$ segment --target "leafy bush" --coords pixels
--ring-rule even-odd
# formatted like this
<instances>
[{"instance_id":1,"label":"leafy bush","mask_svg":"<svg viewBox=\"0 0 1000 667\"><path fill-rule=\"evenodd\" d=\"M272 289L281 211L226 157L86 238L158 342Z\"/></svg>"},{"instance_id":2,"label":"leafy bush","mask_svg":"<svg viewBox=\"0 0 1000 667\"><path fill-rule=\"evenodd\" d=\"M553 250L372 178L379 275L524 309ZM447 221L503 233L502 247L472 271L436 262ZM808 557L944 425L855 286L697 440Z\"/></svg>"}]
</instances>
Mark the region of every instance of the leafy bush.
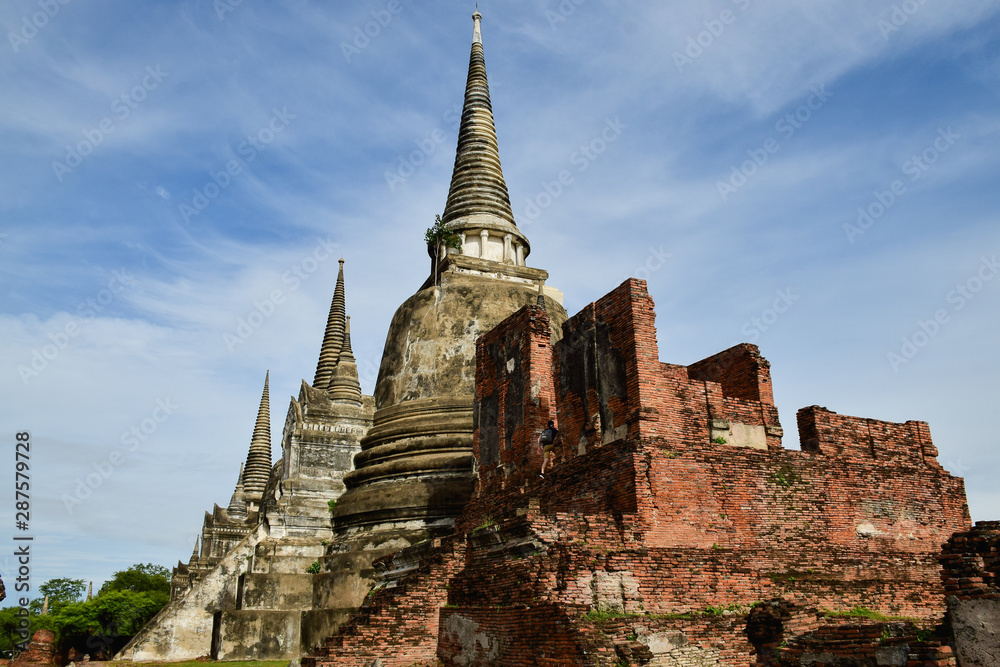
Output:
<instances>
[{"instance_id":1,"label":"leafy bush","mask_svg":"<svg viewBox=\"0 0 1000 667\"><path fill-rule=\"evenodd\" d=\"M101 637L109 647L112 639L126 638L135 634L169 601L170 593L169 572L161 566L138 564L114 574L90 601L81 601L85 587L83 579L53 578L37 588L42 597L31 601L30 634L39 629L49 629L56 635L57 643L64 647L85 638ZM17 607L0 608L0 651L14 650L20 639L16 631L18 626ZM49 608L47 615L40 615L45 595L49 595Z\"/></svg>"}]
</instances>

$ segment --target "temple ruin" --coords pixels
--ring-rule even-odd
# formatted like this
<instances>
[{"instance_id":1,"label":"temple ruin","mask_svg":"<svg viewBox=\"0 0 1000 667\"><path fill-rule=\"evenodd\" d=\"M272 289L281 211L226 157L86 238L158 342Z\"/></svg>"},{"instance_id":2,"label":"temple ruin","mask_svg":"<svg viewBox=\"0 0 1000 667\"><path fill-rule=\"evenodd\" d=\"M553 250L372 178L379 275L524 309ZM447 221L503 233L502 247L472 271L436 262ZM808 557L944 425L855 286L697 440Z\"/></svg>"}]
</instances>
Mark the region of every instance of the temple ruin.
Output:
<instances>
[{"instance_id":1,"label":"temple ruin","mask_svg":"<svg viewBox=\"0 0 1000 667\"><path fill-rule=\"evenodd\" d=\"M928 424L845 416L814 405L798 411L799 450L787 449L773 396L769 364L754 345L742 344L687 365L660 362L653 303L644 282L632 278L569 318L545 270L527 266L531 245L515 222L500 162L477 10L454 170L442 220L458 240L455 248L428 247L431 275L392 317L373 396L363 396L353 355L342 259L313 383L304 380L286 415L277 463L271 457L268 374L249 448L229 504L207 513L192 558L174 569L172 601L123 649L119 659L302 659L303 667L445 665L816 665L855 655L879 665L955 664L951 643L934 629L946 619L998 619L997 550L1000 531L994 524L971 526L963 482L940 467ZM561 431L560 459L552 473L540 479L537 436L551 418ZM846 612L867 609L883 620L859 620Z\"/></svg>"}]
</instances>

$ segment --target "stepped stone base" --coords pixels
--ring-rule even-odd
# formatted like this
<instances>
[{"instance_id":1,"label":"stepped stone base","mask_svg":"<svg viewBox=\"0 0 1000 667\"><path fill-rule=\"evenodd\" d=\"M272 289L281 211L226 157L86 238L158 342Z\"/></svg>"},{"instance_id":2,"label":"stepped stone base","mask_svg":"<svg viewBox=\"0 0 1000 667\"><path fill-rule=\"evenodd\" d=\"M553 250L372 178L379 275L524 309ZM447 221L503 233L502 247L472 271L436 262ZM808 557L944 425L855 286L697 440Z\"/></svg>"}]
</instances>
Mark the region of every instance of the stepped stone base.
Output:
<instances>
[{"instance_id":1,"label":"stepped stone base","mask_svg":"<svg viewBox=\"0 0 1000 667\"><path fill-rule=\"evenodd\" d=\"M216 659L225 661L244 660L294 660L321 644L324 638L335 632L349 618L350 610L293 610L285 611L263 610L235 610L222 613L221 628L221 641Z\"/></svg>"}]
</instances>

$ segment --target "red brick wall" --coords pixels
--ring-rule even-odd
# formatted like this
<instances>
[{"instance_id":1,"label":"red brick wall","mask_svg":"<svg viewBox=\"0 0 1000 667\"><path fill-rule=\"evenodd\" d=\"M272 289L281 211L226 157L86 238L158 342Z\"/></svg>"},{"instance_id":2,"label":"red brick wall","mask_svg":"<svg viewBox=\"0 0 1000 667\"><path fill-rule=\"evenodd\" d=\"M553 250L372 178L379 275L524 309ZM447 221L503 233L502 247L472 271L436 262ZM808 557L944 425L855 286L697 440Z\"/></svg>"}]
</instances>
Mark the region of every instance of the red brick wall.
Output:
<instances>
[{"instance_id":1,"label":"red brick wall","mask_svg":"<svg viewBox=\"0 0 1000 667\"><path fill-rule=\"evenodd\" d=\"M941 470L936 458L939 452L932 442L928 423L920 421L908 421L903 424L840 415L818 406L809 406L798 411L797 418L802 450L826 456L923 466Z\"/></svg>"},{"instance_id":2,"label":"red brick wall","mask_svg":"<svg viewBox=\"0 0 1000 667\"><path fill-rule=\"evenodd\" d=\"M367 667L377 659L383 667L411 667L417 664L433 664L437 650L439 613L446 603L450 581L461 568L464 561L465 545L460 539L437 540L426 549L416 568L405 577L371 593L362 606L340 630L311 655L302 659L302 667ZM392 556L383 560L391 565Z\"/></svg>"},{"instance_id":3,"label":"red brick wall","mask_svg":"<svg viewBox=\"0 0 1000 667\"><path fill-rule=\"evenodd\" d=\"M542 514L590 514L592 533L598 516L613 517L625 544L726 553L729 563L749 562L731 575L717 570L706 577L729 592L746 591L728 600L749 602L782 593L839 608L856 604L873 605L892 613L940 614L943 609L935 559L939 546L953 531L970 525L963 483L941 469L925 422L894 423L843 416L815 406L799 412L804 452L776 448L780 436L769 434L767 452L709 442L712 419L780 429L771 391L769 365L753 345L739 345L686 368L657 361L653 306L642 281L630 280L569 320L554 355L557 408L564 436L570 441L550 481L557 492L539 494ZM483 520L487 508L493 518L515 510L521 496L488 494L473 500L461 526L467 530ZM690 577L679 575L670 599L721 602ZM523 323L514 317L496 331L508 339ZM625 425L632 444L608 439L608 434ZM662 561L649 571L670 572L681 565ZM624 383L605 379L619 371L625 374ZM587 446L572 447L575 435ZM635 432L645 437L637 448Z\"/></svg>"},{"instance_id":4,"label":"red brick wall","mask_svg":"<svg viewBox=\"0 0 1000 667\"><path fill-rule=\"evenodd\" d=\"M457 606L442 610L439 629L440 642L438 656L447 665L485 665L500 664L510 666L536 667L574 666L584 664L581 660L584 648L575 626L580 610L563 608L560 604L542 603L527 608L496 605Z\"/></svg>"},{"instance_id":5,"label":"red brick wall","mask_svg":"<svg viewBox=\"0 0 1000 667\"><path fill-rule=\"evenodd\" d=\"M520 485L529 477L537 476L541 462L537 441L548 420L555 419L555 403L552 376L552 356L549 321L544 309L536 306L526 306L477 341L475 426L473 441L473 451L478 470L479 495L486 495L507 485Z\"/></svg>"},{"instance_id":6,"label":"red brick wall","mask_svg":"<svg viewBox=\"0 0 1000 667\"><path fill-rule=\"evenodd\" d=\"M570 446L579 446L584 450L626 436L637 437L644 433L641 406L651 404L647 393L656 383L661 373L654 322L655 314L643 280L629 279L603 298L589 305L563 325L563 338L555 347L555 375L559 420L565 441Z\"/></svg>"},{"instance_id":7,"label":"red brick wall","mask_svg":"<svg viewBox=\"0 0 1000 667\"><path fill-rule=\"evenodd\" d=\"M721 384L724 396L765 403L769 405L774 405L769 362L762 357L757 346L750 344L740 344L729 349L687 366L689 379L696 380L711 381Z\"/></svg>"},{"instance_id":8,"label":"red brick wall","mask_svg":"<svg viewBox=\"0 0 1000 667\"><path fill-rule=\"evenodd\" d=\"M953 650L939 638L924 638L926 631L919 633L912 623L892 622L845 623L840 622L818 628L815 632L789 639L785 645L758 652L755 665L774 667L818 667L833 664L843 667L865 667L878 664L903 664L909 667L954 667L956 662Z\"/></svg>"},{"instance_id":9,"label":"red brick wall","mask_svg":"<svg viewBox=\"0 0 1000 667\"><path fill-rule=\"evenodd\" d=\"M707 442L712 439L711 422L717 420L765 427L767 447L780 450L781 430L770 382L769 365L754 345L740 345L688 367L661 363L658 359L653 303L643 281L632 279L566 321L563 338L554 348L554 372L559 420L568 447L580 453L624 437L667 437L688 443Z\"/></svg>"},{"instance_id":10,"label":"red brick wall","mask_svg":"<svg viewBox=\"0 0 1000 667\"><path fill-rule=\"evenodd\" d=\"M22 651L16 659L10 663L15 667L43 667L57 664L54 632L46 629L38 629L34 634L26 650Z\"/></svg>"},{"instance_id":11,"label":"red brick wall","mask_svg":"<svg viewBox=\"0 0 1000 667\"><path fill-rule=\"evenodd\" d=\"M387 666L430 657L433 649L444 664L561 665L608 664L648 658L643 632L682 632L688 650L716 656L726 665L747 665L753 649L744 632L750 604L779 597L800 608L843 610L861 605L884 613L939 620L945 608L937 558L939 547L954 531L970 528L963 482L941 469L925 422L894 423L844 416L813 406L798 412L803 451L782 450L767 362L753 346L740 345L688 367L658 362L652 301L643 282L631 279L566 322L563 339L552 348L543 309L524 308L478 341L474 449L479 474L475 493L457 522L453 541L429 551L395 589L377 592L355 622L328 644L317 664L362 665L379 656ZM712 427L723 421L765 428L767 450L712 443ZM538 479L536 436L554 413L563 436L554 470ZM586 616L594 608L615 609L611 621ZM736 611L720 618L709 608L733 606ZM839 642L839 629L816 641Z\"/></svg>"},{"instance_id":12,"label":"red brick wall","mask_svg":"<svg viewBox=\"0 0 1000 667\"><path fill-rule=\"evenodd\" d=\"M533 519L535 532L552 541L582 548L581 564L591 559L614 571L630 570L645 592L639 598L647 611L670 613L732 603L746 604L780 595L803 604L842 610L861 605L889 613L937 617L944 609L937 561L938 547L957 526L967 526L962 481L928 469L914 470L848 463L832 468L828 460L793 450L777 454L707 445L670 449L662 439L646 443L618 442L557 465L543 484L472 500L461 528L467 530L517 514ZM878 532L866 537L858 533L858 526L868 523ZM559 528L539 528L546 517Z\"/></svg>"},{"instance_id":13,"label":"red brick wall","mask_svg":"<svg viewBox=\"0 0 1000 667\"><path fill-rule=\"evenodd\" d=\"M869 552L898 551L934 554L953 531L970 525L963 482L921 461L905 465L897 461L844 457L832 458L801 451L759 451L708 444L686 445L660 439L651 442L648 469L640 470L637 478L649 484L638 491L639 512L648 524L650 544L709 547L713 544L734 548L756 547L808 551L836 546Z\"/></svg>"},{"instance_id":14,"label":"red brick wall","mask_svg":"<svg viewBox=\"0 0 1000 667\"><path fill-rule=\"evenodd\" d=\"M545 483L537 479L537 472L529 476L532 485L521 487L510 486L505 493L475 493L456 523L456 530L460 532L470 531L486 523L491 523L505 516L513 516L530 506L543 515L585 515L595 517L606 517L610 523L614 517L634 516L636 511L636 477L633 452L635 445L626 441L596 450L586 456L564 455L567 448L556 447L556 467L546 475Z\"/></svg>"},{"instance_id":15,"label":"red brick wall","mask_svg":"<svg viewBox=\"0 0 1000 667\"><path fill-rule=\"evenodd\" d=\"M944 545L939 559L942 567L942 577L946 594L955 596L961 600L976 599L1000 600L1000 521L978 521L971 530L955 533Z\"/></svg>"}]
</instances>

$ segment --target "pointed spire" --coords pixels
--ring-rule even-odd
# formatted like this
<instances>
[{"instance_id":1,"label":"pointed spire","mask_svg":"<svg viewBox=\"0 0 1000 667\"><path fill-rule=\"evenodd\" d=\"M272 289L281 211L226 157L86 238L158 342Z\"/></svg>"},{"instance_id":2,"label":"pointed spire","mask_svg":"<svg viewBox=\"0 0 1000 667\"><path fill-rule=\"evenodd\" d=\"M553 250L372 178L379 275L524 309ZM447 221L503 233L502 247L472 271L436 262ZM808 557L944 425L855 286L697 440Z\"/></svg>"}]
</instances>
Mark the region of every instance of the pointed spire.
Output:
<instances>
[{"instance_id":1,"label":"pointed spire","mask_svg":"<svg viewBox=\"0 0 1000 667\"><path fill-rule=\"evenodd\" d=\"M93 584L92 580L89 584L87 596L86 601L88 602L92 600L93 594Z\"/></svg>"},{"instance_id":2,"label":"pointed spire","mask_svg":"<svg viewBox=\"0 0 1000 667\"><path fill-rule=\"evenodd\" d=\"M538 285L538 290L537 294L536 305L544 309L546 308L544 293L545 280L541 280Z\"/></svg>"},{"instance_id":3,"label":"pointed spire","mask_svg":"<svg viewBox=\"0 0 1000 667\"><path fill-rule=\"evenodd\" d=\"M342 348L340 353L337 364L333 371L330 384L328 388L331 400L335 402L348 402L358 405L362 404L362 396L355 357L352 352L350 338L350 318L347 316Z\"/></svg>"},{"instance_id":4,"label":"pointed spire","mask_svg":"<svg viewBox=\"0 0 1000 667\"><path fill-rule=\"evenodd\" d=\"M344 260L342 257L339 261L339 271L334 294L332 301L313 385L315 388L322 389L328 386L333 369L336 365L343 342L346 312L344 282Z\"/></svg>"},{"instance_id":5,"label":"pointed spire","mask_svg":"<svg viewBox=\"0 0 1000 667\"><path fill-rule=\"evenodd\" d=\"M344 361L347 361L355 364L356 360L352 353L350 335L350 319L349 315L346 319L346 325L342 347L338 359L338 364Z\"/></svg>"},{"instance_id":6,"label":"pointed spire","mask_svg":"<svg viewBox=\"0 0 1000 667\"><path fill-rule=\"evenodd\" d=\"M42 609L40 615L48 615L50 595L46 594L43 603Z\"/></svg>"},{"instance_id":7,"label":"pointed spire","mask_svg":"<svg viewBox=\"0 0 1000 667\"><path fill-rule=\"evenodd\" d=\"M270 476L271 464L271 443L269 405L269 371L266 376L257 418L243 474L244 493L251 499L259 499L262 495Z\"/></svg>"},{"instance_id":8,"label":"pointed spire","mask_svg":"<svg viewBox=\"0 0 1000 667\"><path fill-rule=\"evenodd\" d=\"M455 231L467 228L483 228L483 221L506 230L516 229L508 191L503 176L485 66L481 32L481 15L478 10L473 14L474 30L469 70L454 170L443 219ZM479 224L471 224L473 215Z\"/></svg>"},{"instance_id":9,"label":"pointed spire","mask_svg":"<svg viewBox=\"0 0 1000 667\"><path fill-rule=\"evenodd\" d=\"M243 464L241 462L237 483L226 512L230 518L240 520L245 519L247 515L246 503L244 499L243 474L244 472Z\"/></svg>"},{"instance_id":10,"label":"pointed spire","mask_svg":"<svg viewBox=\"0 0 1000 667\"><path fill-rule=\"evenodd\" d=\"M195 543L190 562L193 563L197 563L199 559L199 544L200 536L198 536Z\"/></svg>"}]
</instances>

